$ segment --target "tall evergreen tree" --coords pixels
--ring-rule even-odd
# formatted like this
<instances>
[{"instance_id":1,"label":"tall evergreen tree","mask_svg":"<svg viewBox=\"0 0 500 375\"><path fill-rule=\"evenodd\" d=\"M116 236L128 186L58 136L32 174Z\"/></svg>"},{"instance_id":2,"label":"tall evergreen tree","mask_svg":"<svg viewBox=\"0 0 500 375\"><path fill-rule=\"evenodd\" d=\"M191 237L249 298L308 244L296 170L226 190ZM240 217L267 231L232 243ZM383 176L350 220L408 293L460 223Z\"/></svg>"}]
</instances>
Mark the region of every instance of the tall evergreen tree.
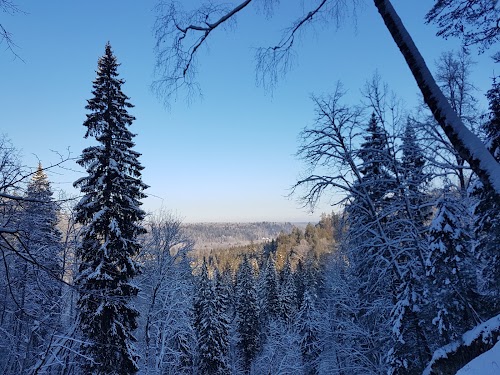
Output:
<instances>
[{"instance_id":1,"label":"tall evergreen tree","mask_svg":"<svg viewBox=\"0 0 500 375\"><path fill-rule=\"evenodd\" d=\"M394 271L391 264L391 253L387 241L388 205L392 200L388 197L395 191L394 179L389 168L394 163L389 151L386 131L378 121L376 115L372 114L366 128L366 134L357 154L361 161L356 173L358 178L350 188L350 200L346 208L346 216L347 230L344 244L349 264L347 281L353 295L349 307L353 312L353 317L345 317L352 321L358 336L351 341L353 350L364 354L355 360L360 373L370 373L369 368L380 366L380 354L386 350L388 343L388 334L381 323L389 321L389 314L393 301L395 292L392 286L394 279ZM366 332L370 332L370 340L365 339Z\"/></svg>"},{"instance_id":2,"label":"tall evergreen tree","mask_svg":"<svg viewBox=\"0 0 500 375\"><path fill-rule=\"evenodd\" d=\"M478 256L482 261L482 279L484 284L482 288L488 298L492 303L492 311L486 314L491 315L500 309L500 255L498 249L500 249L500 201L496 199L494 193L490 190L485 189L481 182L477 181L473 189L473 195L478 198L478 203L475 208L475 231L477 242L475 247ZM489 118L483 126L483 130L485 133L485 139L488 149L497 161L500 162L500 82L495 78L492 87L487 93L487 97L489 101Z\"/></svg>"},{"instance_id":3,"label":"tall evergreen tree","mask_svg":"<svg viewBox=\"0 0 500 375\"><path fill-rule=\"evenodd\" d=\"M274 257L272 254L266 260L263 271L260 273L259 286L259 295L261 303L261 319L264 323L279 316L279 300L278 279Z\"/></svg>"},{"instance_id":4,"label":"tall evergreen tree","mask_svg":"<svg viewBox=\"0 0 500 375\"><path fill-rule=\"evenodd\" d=\"M373 113L366 129L365 142L361 144L358 155L361 160L359 171L361 175L351 188L350 195L350 201L346 209L348 226L347 238L349 242L349 254L353 272L358 276L356 282L360 298L371 300L387 295L387 284L391 282L389 274L379 271L387 269L387 262L391 257L387 249L384 231L388 221L388 206L391 201L388 196L395 191L395 181L388 167L393 163L389 152L386 131L378 122L376 117Z\"/></svg>"},{"instance_id":5,"label":"tall evergreen tree","mask_svg":"<svg viewBox=\"0 0 500 375\"><path fill-rule=\"evenodd\" d=\"M280 280L278 300L279 304L279 315L282 320L286 323L290 323L292 322L298 307L297 304L297 294L294 276L291 269L290 259L288 257L282 270Z\"/></svg>"},{"instance_id":6,"label":"tall evergreen tree","mask_svg":"<svg viewBox=\"0 0 500 375\"><path fill-rule=\"evenodd\" d=\"M128 129L135 118L126 111L133 106L121 88L125 80L118 79L118 63L108 42L103 56L98 61L97 77L93 84L92 97L85 108L91 111L83 125L87 128L85 137L94 136L99 145L86 148L77 162L87 170L88 175L73 183L84 195L76 207L77 221L83 225L81 237L82 241L78 254L80 260L79 273L76 281L80 289L80 295L78 303L80 328L84 337L83 352L87 359L83 365L85 372L95 374L134 374L137 370L137 356L133 343L135 339L132 332L137 326L138 313L130 301L138 294L138 289L131 281L139 272L139 266L134 260L141 247L136 237L146 232L140 223L146 214L140 208L140 199L145 197L143 190L148 187L141 181L142 167L138 160L140 154L134 150L133 134Z\"/></svg>"},{"instance_id":7,"label":"tall evergreen tree","mask_svg":"<svg viewBox=\"0 0 500 375\"><path fill-rule=\"evenodd\" d=\"M257 294L252 267L246 256L238 269L237 275L236 296L236 320L238 336L238 346L242 355L243 365L244 369L248 372L252 361L260 349L260 331L259 312Z\"/></svg>"},{"instance_id":8,"label":"tall evergreen tree","mask_svg":"<svg viewBox=\"0 0 500 375\"><path fill-rule=\"evenodd\" d=\"M366 191L369 197L374 204L378 213L382 209L387 193L394 188L394 180L388 167L392 164L392 158L389 150L387 133L383 127L378 121L374 112L372 114L365 132L368 134L364 137L365 141L361 146L357 156L363 161L359 169L362 174L362 181L358 182Z\"/></svg>"},{"instance_id":9,"label":"tall evergreen tree","mask_svg":"<svg viewBox=\"0 0 500 375\"><path fill-rule=\"evenodd\" d=\"M200 373L212 375L223 375L229 373L228 355L229 353L229 328L225 311L226 306L221 303L222 299L217 294L217 290L215 277L211 279L209 277L206 263L204 260L198 286L198 294L195 305L195 329L197 333L198 341L199 371Z\"/></svg>"},{"instance_id":10,"label":"tall evergreen tree","mask_svg":"<svg viewBox=\"0 0 500 375\"><path fill-rule=\"evenodd\" d=\"M50 345L50 336L60 329L60 296L61 284L56 280L62 277L62 269L60 258L62 250L61 233L57 227L59 208L52 198L53 194L50 184L40 163L28 185L22 209L19 213L17 223L20 239L17 251L23 256L14 258L12 269L9 271L12 284L10 289L14 300L14 306L9 310L14 311L13 320L10 325L14 339L10 348L11 354L5 356L8 360L8 366L5 373L25 374L32 372L36 362L42 358ZM8 315L1 319L8 320ZM27 258L34 263L27 262Z\"/></svg>"},{"instance_id":11,"label":"tall evergreen tree","mask_svg":"<svg viewBox=\"0 0 500 375\"><path fill-rule=\"evenodd\" d=\"M423 152L416 139L416 135L413 126L412 121L408 119L402 139L402 148L401 167L404 192L409 203L409 208L414 214L414 224L420 227L424 226L431 214L431 208L424 206L428 199L428 197L425 192L425 188L430 178L430 177L424 170L426 164Z\"/></svg>"},{"instance_id":12,"label":"tall evergreen tree","mask_svg":"<svg viewBox=\"0 0 500 375\"><path fill-rule=\"evenodd\" d=\"M305 370L304 373L308 375L314 375L318 373L318 358L322 351L320 339L322 330L324 327L321 320L326 318L320 314L317 305L317 297L311 288L307 288L304 293L304 298L298 313L298 317L299 333L301 337L300 345L301 349L303 362Z\"/></svg>"},{"instance_id":13,"label":"tall evergreen tree","mask_svg":"<svg viewBox=\"0 0 500 375\"><path fill-rule=\"evenodd\" d=\"M393 243L398 245L393 249L392 267L396 269L391 286L395 294L394 305L391 312L391 320L393 339L388 354L387 362L389 366L389 373L396 374L406 374L419 373L430 358L430 349L427 341L425 325L423 324L422 307L426 302L425 297L426 293L424 264L427 251L426 224L430 217L431 210L427 203L428 199L425 189L428 177L424 170L426 164L423 153L417 142L412 122L408 119L402 138L401 150L402 154L400 161L395 160L393 164L396 172L397 189L390 202L389 217L385 224L385 231Z\"/></svg>"}]
</instances>

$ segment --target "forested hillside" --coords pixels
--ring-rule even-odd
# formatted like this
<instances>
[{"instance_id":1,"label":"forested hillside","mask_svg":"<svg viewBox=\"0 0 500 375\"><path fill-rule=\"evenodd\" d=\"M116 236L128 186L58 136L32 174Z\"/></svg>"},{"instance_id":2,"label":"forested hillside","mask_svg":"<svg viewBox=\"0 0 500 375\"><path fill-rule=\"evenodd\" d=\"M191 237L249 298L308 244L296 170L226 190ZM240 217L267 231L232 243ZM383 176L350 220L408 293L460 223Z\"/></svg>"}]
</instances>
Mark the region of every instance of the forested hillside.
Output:
<instances>
[{"instance_id":1,"label":"forested hillside","mask_svg":"<svg viewBox=\"0 0 500 375\"><path fill-rule=\"evenodd\" d=\"M261 222L257 223L187 223L183 224L183 228L187 235L195 241L195 249L207 249L231 247L243 245L247 245L251 243L261 243L274 238L281 233L290 233L294 227L304 228L307 223L292 223Z\"/></svg>"},{"instance_id":2,"label":"forested hillside","mask_svg":"<svg viewBox=\"0 0 500 375\"><path fill-rule=\"evenodd\" d=\"M341 225L340 216L334 213L329 215L323 214L318 224L286 224L268 223L234 224L195 224L183 225L184 232L191 238L195 238L189 228L202 228L205 235L211 237L210 230L214 228L223 228L227 234L221 237L221 243L211 247L207 245L198 246L195 239L193 250L189 253L196 265L200 265L204 260L209 260L221 272L229 269L234 273L244 257L255 260L257 264L261 264L264 257L270 253L274 254L277 268L281 269L288 260L294 269L299 262L304 262L306 258L311 257L315 258L317 262L335 249ZM232 246L224 242L227 237L234 239L243 234L251 238L256 238L256 233L262 233L262 229L268 228L279 229L283 228L288 231L273 232L267 231L271 236L259 240L241 241ZM231 228L237 228L234 232Z\"/></svg>"}]
</instances>

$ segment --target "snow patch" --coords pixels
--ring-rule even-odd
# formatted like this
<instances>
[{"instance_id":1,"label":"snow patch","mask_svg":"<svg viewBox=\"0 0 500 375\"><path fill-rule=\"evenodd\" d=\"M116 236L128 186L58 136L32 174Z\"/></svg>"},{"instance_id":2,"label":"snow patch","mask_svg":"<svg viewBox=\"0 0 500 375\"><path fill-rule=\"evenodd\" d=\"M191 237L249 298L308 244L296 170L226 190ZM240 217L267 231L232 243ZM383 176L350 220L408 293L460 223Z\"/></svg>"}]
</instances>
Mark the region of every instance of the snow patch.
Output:
<instances>
[{"instance_id":1,"label":"snow patch","mask_svg":"<svg viewBox=\"0 0 500 375\"><path fill-rule=\"evenodd\" d=\"M479 356L470 362L456 373L456 375L496 375L500 374L500 342L498 342L493 348Z\"/></svg>"},{"instance_id":2,"label":"snow patch","mask_svg":"<svg viewBox=\"0 0 500 375\"><path fill-rule=\"evenodd\" d=\"M460 339L445 346L435 351L432 359L422 375L430 375L433 364L439 360L444 358L448 358L449 355L457 351L458 348L462 346L470 346L475 340L482 339L484 343L490 341L495 332L499 330L500 326L500 315L498 315L464 333ZM480 358L484 355L495 349L494 353L498 354L494 357L498 359L496 363L500 364L500 351L499 342L497 342L494 348L471 361L469 364L472 364L475 360ZM468 374L480 374L482 375L490 373L474 372L464 373L461 375ZM494 374L500 374L498 369ZM463 368L464 370L468 365Z\"/></svg>"}]
</instances>

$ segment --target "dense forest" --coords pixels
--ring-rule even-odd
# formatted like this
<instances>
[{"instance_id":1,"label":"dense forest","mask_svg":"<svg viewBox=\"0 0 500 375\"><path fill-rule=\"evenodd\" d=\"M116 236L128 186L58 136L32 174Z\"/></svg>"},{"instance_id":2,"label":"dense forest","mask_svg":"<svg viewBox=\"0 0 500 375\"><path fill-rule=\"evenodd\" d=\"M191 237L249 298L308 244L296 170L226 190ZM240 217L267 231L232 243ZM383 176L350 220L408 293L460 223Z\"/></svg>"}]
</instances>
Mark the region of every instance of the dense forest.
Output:
<instances>
[{"instance_id":1,"label":"dense forest","mask_svg":"<svg viewBox=\"0 0 500 375\"><path fill-rule=\"evenodd\" d=\"M345 104L345 90L340 82L330 95L314 96L315 120L301 132L297 156L305 163L304 175L293 185L293 194L312 207L327 194L334 204L334 211L303 227L270 223L252 224L253 234L237 224L216 224L205 237L210 245L197 247L193 233L200 225L187 225L168 212L148 214L140 207L149 187L142 181L143 166L134 144L132 105L123 91L116 58L108 42L99 63L90 98L87 102L83 133L89 144L75 161L87 172L73 184L82 193L78 199L56 199L44 165L28 170L6 135L0 139L0 374L40 374L69 375L92 374L404 374L456 374L468 362L500 345L500 177L496 173L500 159L500 83L495 76L486 95L488 109L481 110L469 75L474 63L466 51L443 53L437 62L435 78L411 65L414 52L409 36L401 35L389 1L374 1L416 77L427 105L408 110L377 74L363 87L358 105ZM209 9L204 26L175 27L181 45L188 31L205 31L205 38L219 24L206 21L217 10ZM438 1L428 17L446 24L441 12L446 2ZM218 21L224 22L249 4L248 0ZM195 50L183 60L188 69ZM454 33L445 27L441 34ZM242 236L251 240L241 244Z\"/></svg>"}]
</instances>

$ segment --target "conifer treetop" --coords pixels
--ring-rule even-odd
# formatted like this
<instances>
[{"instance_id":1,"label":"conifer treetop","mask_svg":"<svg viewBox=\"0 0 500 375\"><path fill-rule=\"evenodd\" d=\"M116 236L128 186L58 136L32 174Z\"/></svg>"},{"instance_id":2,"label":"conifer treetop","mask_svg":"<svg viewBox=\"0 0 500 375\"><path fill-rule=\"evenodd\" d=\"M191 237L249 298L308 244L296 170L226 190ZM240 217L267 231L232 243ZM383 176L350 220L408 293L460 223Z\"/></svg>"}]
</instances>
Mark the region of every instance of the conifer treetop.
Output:
<instances>
[{"instance_id":1,"label":"conifer treetop","mask_svg":"<svg viewBox=\"0 0 500 375\"><path fill-rule=\"evenodd\" d=\"M135 118L127 113L127 108L135 107L127 100L131 99L122 92L121 87L125 82L125 80L118 78L118 72L117 70L120 65L113 53L110 43L107 42L104 55L98 59L98 63L97 76L93 83L93 98L89 100L85 108L93 112L87 115L87 119L83 124L88 128L84 138L91 136L99 136L104 129L103 122L111 120L118 126L131 125ZM109 119L108 116L115 111L118 117L114 119Z\"/></svg>"}]
</instances>

